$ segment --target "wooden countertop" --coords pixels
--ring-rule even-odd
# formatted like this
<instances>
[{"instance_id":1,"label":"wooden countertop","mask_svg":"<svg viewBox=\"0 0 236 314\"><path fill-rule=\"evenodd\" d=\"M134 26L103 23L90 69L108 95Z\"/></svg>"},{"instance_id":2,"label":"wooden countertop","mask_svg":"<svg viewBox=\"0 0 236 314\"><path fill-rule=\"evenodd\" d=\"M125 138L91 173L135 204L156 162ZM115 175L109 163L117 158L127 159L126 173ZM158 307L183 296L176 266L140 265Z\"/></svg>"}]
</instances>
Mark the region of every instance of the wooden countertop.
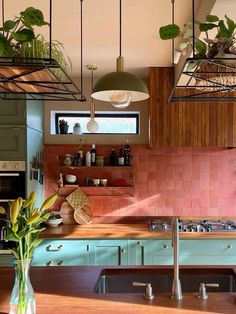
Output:
<instances>
[{"instance_id":1,"label":"wooden countertop","mask_svg":"<svg viewBox=\"0 0 236 314\"><path fill-rule=\"evenodd\" d=\"M208 293L209 298L206 300L199 300L196 293L185 293L181 301L172 300L169 293L161 293L155 296L155 300L151 302L144 299L141 294L124 293L102 294L95 293L94 290L99 274L104 267L99 267L94 266L86 267L32 267L31 272L31 280L36 296L37 314L80 314L84 313L95 314L109 313L113 314L122 313L126 313L173 314L180 314L217 313L232 314L236 312L236 308L235 293ZM0 291L0 314L6 314L9 310L10 293L13 285L14 275L13 269L9 267L0 268L0 276L1 280Z\"/></svg>"},{"instance_id":2,"label":"wooden countertop","mask_svg":"<svg viewBox=\"0 0 236 314\"><path fill-rule=\"evenodd\" d=\"M134 223L130 224L100 224L78 225L61 225L56 228L48 228L42 232L41 237L46 238L56 238L79 239L88 239L117 238L122 238L126 239L133 238L148 238L152 239L161 238L171 238L171 233L159 232L161 233L151 233L148 228L148 224ZM184 233L180 233L180 238L188 238L197 239L204 238L208 239L217 238L236 238L236 232L206 233L193 233L188 232Z\"/></svg>"}]
</instances>

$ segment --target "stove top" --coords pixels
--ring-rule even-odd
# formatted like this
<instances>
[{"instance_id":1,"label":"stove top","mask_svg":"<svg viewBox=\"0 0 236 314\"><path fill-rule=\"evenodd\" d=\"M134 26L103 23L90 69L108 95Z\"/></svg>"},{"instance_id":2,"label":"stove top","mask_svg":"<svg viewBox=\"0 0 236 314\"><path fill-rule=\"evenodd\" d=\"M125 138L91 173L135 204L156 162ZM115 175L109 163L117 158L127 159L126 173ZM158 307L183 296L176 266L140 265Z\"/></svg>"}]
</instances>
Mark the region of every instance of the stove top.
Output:
<instances>
[{"instance_id":1,"label":"stove top","mask_svg":"<svg viewBox=\"0 0 236 314\"><path fill-rule=\"evenodd\" d=\"M232 232L236 232L236 223L231 221L219 221L199 220L195 221L191 220L179 220L179 231L182 232ZM172 221L170 220L163 220L159 219L161 220L151 220L149 224L149 228L150 232L171 232Z\"/></svg>"}]
</instances>

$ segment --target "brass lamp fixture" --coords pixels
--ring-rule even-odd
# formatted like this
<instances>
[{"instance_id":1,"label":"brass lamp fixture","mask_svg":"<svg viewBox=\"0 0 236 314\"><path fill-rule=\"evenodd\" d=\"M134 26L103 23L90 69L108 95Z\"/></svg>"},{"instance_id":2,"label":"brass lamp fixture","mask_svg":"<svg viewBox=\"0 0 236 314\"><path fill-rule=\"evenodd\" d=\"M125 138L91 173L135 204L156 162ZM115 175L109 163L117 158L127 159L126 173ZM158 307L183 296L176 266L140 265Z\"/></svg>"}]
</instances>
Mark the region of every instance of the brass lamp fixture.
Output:
<instances>
[{"instance_id":1,"label":"brass lamp fixture","mask_svg":"<svg viewBox=\"0 0 236 314\"><path fill-rule=\"evenodd\" d=\"M119 56L116 60L116 72L112 72L105 75L97 81L93 89L92 98L99 100L109 102L115 107L121 109L125 108L132 102L145 100L149 98L149 95L147 87L141 79L130 73L124 71L124 59L122 56L121 51L122 37L121 39L122 31L122 23L121 18L122 14L121 0L119 0L119 15L120 19L119 28L119 40Z\"/></svg>"}]
</instances>

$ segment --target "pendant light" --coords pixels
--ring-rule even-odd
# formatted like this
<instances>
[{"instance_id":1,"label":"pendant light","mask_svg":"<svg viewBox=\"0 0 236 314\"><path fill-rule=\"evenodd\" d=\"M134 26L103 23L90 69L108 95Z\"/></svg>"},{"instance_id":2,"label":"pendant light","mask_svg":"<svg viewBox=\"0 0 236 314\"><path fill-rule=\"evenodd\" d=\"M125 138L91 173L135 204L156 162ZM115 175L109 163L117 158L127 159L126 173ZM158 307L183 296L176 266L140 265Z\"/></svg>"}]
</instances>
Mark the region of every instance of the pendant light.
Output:
<instances>
[{"instance_id":1,"label":"pendant light","mask_svg":"<svg viewBox=\"0 0 236 314\"><path fill-rule=\"evenodd\" d=\"M96 83L93 89L92 98L99 100L109 102L115 107L121 109L125 108L133 101L141 101L149 98L149 95L147 87L141 79L130 73L124 71L124 59L121 54L122 40L121 36L122 34L122 24L121 17L122 13L121 0L119 0L119 50L119 56L116 60L116 72L112 72L105 75L100 79Z\"/></svg>"},{"instance_id":2,"label":"pendant light","mask_svg":"<svg viewBox=\"0 0 236 314\"><path fill-rule=\"evenodd\" d=\"M91 133L95 133L97 132L99 127L97 122L96 122L94 117L95 115L95 105L92 97L91 96L90 109L90 119L87 124L86 126L88 131ZM93 89L93 71L97 69L97 66L94 64L90 64L92 65L87 65L87 69L90 70L91 70L91 92Z\"/></svg>"}]
</instances>

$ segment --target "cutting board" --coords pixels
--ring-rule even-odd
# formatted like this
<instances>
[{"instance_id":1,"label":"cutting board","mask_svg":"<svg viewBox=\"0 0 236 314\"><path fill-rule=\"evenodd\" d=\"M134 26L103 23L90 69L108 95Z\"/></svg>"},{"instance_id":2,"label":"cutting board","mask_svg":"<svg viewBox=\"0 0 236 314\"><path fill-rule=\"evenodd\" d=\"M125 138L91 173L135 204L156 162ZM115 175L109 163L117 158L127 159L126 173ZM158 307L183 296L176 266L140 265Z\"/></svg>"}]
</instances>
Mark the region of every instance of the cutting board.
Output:
<instances>
[{"instance_id":1,"label":"cutting board","mask_svg":"<svg viewBox=\"0 0 236 314\"><path fill-rule=\"evenodd\" d=\"M74 209L69 205L70 204L66 201L62 203L60 211L58 213L62 218L63 225L64 224L75 224L75 220L73 215L74 213Z\"/></svg>"},{"instance_id":2,"label":"cutting board","mask_svg":"<svg viewBox=\"0 0 236 314\"><path fill-rule=\"evenodd\" d=\"M76 211L74 211L74 220L79 224L87 224L91 223L93 216L90 204L88 203L81 208Z\"/></svg>"}]
</instances>

